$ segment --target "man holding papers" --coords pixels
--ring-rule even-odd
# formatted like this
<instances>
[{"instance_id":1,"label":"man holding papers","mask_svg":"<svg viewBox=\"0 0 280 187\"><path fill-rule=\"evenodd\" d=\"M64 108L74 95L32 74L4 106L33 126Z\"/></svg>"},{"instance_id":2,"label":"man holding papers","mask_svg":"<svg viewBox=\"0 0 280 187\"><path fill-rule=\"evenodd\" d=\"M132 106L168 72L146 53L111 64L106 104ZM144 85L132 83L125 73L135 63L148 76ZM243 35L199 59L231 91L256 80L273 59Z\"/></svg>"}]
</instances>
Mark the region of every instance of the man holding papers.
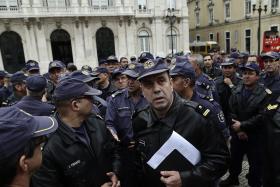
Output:
<instances>
[{"instance_id":1,"label":"man holding papers","mask_svg":"<svg viewBox=\"0 0 280 187\"><path fill-rule=\"evenodd\" d=\"M228 167L229 157L229 152L224 139L215 124L211 124L208 119L209 110L201 106L196 103L183 100L176 94L173 91L171 79L168 73L169 70L163 62L149 60L144 63L144 70L138 78L142 88L143 94L149 103L149 107L140 112L134 117L133 126L136 143L136 149L139 154L139 158L137 166L143 166L138 168L140 179L139 186L148 187L158 187L162 186L175 187L181 186L196 187L206 187L215 186L219 178L224 175Z\"/></svg>"}]
</instances>

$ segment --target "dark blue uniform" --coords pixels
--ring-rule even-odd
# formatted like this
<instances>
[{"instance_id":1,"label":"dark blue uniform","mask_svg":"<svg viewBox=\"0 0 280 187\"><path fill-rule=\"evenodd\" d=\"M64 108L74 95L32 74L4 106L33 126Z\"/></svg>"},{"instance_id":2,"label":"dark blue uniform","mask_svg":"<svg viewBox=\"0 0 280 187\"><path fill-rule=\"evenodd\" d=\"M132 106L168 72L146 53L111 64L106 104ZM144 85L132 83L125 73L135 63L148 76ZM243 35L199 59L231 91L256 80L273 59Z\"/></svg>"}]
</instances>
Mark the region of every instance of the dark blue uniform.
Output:
<instances>
[{"instance_id":1,"label":"dark blue uniform","mask_svg":"<svg viewBox=\"0 0 280 187\"><path fill-rule=\"evenodd\" d=\"M40 99L34 97L28 96L24 96L19 102L15 104L15 106L33 115L38 116L49 116L54 112L55 108L54 106L47 103L42 102Z\"/></svg>"},{"instance_id":2,"label":"dark blue uniform","mask_svg":"<svg viewBox=\"0 0 280 187\"><path fill-rule=\"evenodd\" d=\"M223 136L227 139L229 138L230 134L229 135L229 130L226 125L224 114L222 110L221 109L220 105L215 101L214 100L210 101L200 97L196 92L194 89L194 93L191 99L191 101L194 101L198 103L206 108L210 110L210 114L209 119L213 120L214 123L212 124L217 124L219 129L220 129L223 134Z\"/></svg>"},{"instance_id":3,"label":"dark blue uniform","mask_svg":"<svg viewBox=\"0 0 280 187\"><path fill-rule=\"evenodd\" d=\"M203 73L198 77L197 76L196 82L196 86L198 85L202 87L204 87L204 92L206 93L202 93L205 95L210 98L212 98L216 101L219 102L219 97L216 89L214 80L207 75Z\"/></svg>"},{"instance_id":4,"label":"dark blue uniform","mask_svg":"<svg viewBox=\"0 0 280 187\"><path fill-rule=\"evenodd\" d=\"M132 125L132 120L131 120L134 113L141 110L147 106L148 104L145 98L141 95L141 99L137 102L139 103L134 103L130 97L127 89L123 89L118 91L111 96L108 100L108 105L105 118L106 125L117 133L119 138L121 142L125 144L130 142L133 136Z\"/></svg>"},{"instance_id":5,"label":"dark blue uniform","mask_svg":"<svg viewBox=\"0 0 280 187\"><path fill-rule=\"evenodd\" d=\"M265 74L261 77L260 82L262 84L267 88L269 89L274 93L272 94L276 94L280 95L280 75L270 76L269 76L266 74Z\"/></svg>"}]
</instances>

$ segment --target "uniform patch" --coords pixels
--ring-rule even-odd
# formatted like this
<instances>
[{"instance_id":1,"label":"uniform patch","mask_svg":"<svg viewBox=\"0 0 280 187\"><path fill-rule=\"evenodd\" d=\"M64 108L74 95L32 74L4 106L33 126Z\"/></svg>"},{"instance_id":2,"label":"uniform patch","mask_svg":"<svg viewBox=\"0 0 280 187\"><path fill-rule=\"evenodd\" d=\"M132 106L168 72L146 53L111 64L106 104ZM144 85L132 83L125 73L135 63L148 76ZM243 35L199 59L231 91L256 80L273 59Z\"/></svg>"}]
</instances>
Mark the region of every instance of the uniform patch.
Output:
<instances>
[{"instance_id":1,"label":"uniform patch","mask_svg":"<svg viewBox=\"0 0 280 187\"><path fill-rule=\"evenodd\" d=\"M221 112L217 114L218 118L221 123L224 123L225 121L224 113L221 111Z\"/></svg>"},{"instance_id":2,"label":"uniform patch","mask_svg":"<svg viewBox=\"0 0 280 187\"><path fill-rule=\"evenodd\" d=\"M274 104L274 105L269 104L267 107L268 110L274 110L278 108L278 104Z\"/></svg>"},{"instance_id":3,"label":"uniform patch","mask_svg":"<svg viewBox=\"0 0 280 187\"><path fill-rule=\"evenodd\" d=\"M268 94L272 94L272 91L270 89L266 88L265 90L267 93Z\"/></svg>"}]
</instances>

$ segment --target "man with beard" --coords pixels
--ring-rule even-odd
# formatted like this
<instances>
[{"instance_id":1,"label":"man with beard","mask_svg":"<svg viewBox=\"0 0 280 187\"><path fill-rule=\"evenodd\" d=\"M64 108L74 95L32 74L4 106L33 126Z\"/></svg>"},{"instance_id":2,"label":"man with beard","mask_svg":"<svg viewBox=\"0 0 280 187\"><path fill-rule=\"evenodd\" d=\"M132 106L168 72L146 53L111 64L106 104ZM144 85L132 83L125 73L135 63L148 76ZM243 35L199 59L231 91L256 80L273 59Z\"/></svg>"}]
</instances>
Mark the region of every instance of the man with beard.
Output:
<instances>
[{"instance_id":1,"label":"man with beard","mask_svg":"<svg viewBox=\"0 0 280 187\"><path fill-rule=\"evenodd\" d=\"M126 71L125 70L122 74L127 76L128 80L128 86L126 89L120 90L113 94L109 100L105 120L107 126L110 130L114 136L120 143L122 146L122 151L121 158L122 162L121 185L124 187L133 187L137 185L136 177L132 165L135 159L135 153L133 149L134 144L133 139L132 120L132 116L137 112L141 110L146 107L148 103L142 94L139 81L138 82L137 78L143 66L139 63L130 63Z\"/></svg>"},{"instance_id":2,"label":"man with beard","mask_svg":"<svg viewBox=\"0 0 280 187\"><path fill-rule=\"evenodd\" d=\"M231 58L228 58L224 60L225 61L221 64L222 68L222 71L223 75L219 77L215 80L217 90L220 100L220 104L224 113L226 121L226 123L229 127L232 124L230 111L229 106L229 99L232 94L232 89L238 85L242 80L241 78L237 76L236 69L237 68L236 66L235 59Z\"/></svg>"},{"instance_id":3,"label":"man with beard","mask_svg":"<svg viewBox=\"0 0 280 187\"><path fill-rule=\"evenodd\" d=\"M207 119L208 112L197 105L199 104L180 99L178 95L173 92L172 82L168 72L169 70L165 64L166 63L149 60L144 63L144 69L138 78L139 79L143 94L149 103L149 107L143 110L136 115L133 121L134 136L139 157L138 165L143 166L137 169L141 177L139 183L140 186L151 187L172 186L202 186L204 187L215 186L217 180L225 174L229 157L229 152L223 136L215 126L209 123ZM177 149L172 151L173 146L177 145L175 142L172 146L167 148L166 152L173 151L166 157L162 158L163 162L157 167L150 167L147 163L164 144L174 131L182 138L187 141L193 146L192 151L195 149L200 152L201 158L197 164L191 164L189 156L183 157ZM184 142L181 148L186 148Z\"/></svg>"},{"instance_id":4,"label":"man with beard","mask_svg":"<svg viewBox=\"0 0 280 187\"><path fill-rule=\"evenodd\" d=\"M118 149L116 149L115 141L110 133L105 126L104 122L97 116L92 114L93 100L92 96L99 95L100 91L90 87L81 80L70 78L65 78L58 83L54 93L54 97L57 110L55 117L58 122L59 126L57 130L50 138L44 147L43 154L43 162L42 166L34 176L32 180L34 187L101 187L110 186L114 187L118 186L118 180L116 175L119 171L119 160Z\"/></svg>"},{"instance_id":5,"label":"man with beard","mask_svg":"<svg viewBox=\"0 0 280 187\"><path fill-rule=\"evenodd\" d=\"M222 74L221 70L217 67L216 68L213 64L213 61L211 55L207 55L205 56L204 57L204 63L203 72L209 76L209 77L213 79L221 75Z\"/></svg>"}]
</instances>

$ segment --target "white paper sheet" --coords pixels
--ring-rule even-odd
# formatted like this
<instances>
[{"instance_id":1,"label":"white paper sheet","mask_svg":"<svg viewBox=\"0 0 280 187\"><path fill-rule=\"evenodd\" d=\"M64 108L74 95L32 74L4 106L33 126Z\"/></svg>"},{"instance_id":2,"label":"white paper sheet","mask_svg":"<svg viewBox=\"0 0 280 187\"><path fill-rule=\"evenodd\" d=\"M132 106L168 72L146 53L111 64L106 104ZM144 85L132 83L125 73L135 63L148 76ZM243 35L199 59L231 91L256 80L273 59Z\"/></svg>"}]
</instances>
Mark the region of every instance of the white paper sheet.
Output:
<instances>
[{"instance_id":1,"label":"white paper sheet","mask_svg":"<svg viewBox=\"0 0 280 187\"><path fill-rule=\"evenodd\" d=\"M189 142L176 132L174 130L172 134L170 137L161 147L150 159L147 163L149 165L154 169L156 169L172 151L176 150L175 149L185 157L188 161L194 165L195 165L200 161L201 157L200 152Z\"/></svg>"}]
</instances>

